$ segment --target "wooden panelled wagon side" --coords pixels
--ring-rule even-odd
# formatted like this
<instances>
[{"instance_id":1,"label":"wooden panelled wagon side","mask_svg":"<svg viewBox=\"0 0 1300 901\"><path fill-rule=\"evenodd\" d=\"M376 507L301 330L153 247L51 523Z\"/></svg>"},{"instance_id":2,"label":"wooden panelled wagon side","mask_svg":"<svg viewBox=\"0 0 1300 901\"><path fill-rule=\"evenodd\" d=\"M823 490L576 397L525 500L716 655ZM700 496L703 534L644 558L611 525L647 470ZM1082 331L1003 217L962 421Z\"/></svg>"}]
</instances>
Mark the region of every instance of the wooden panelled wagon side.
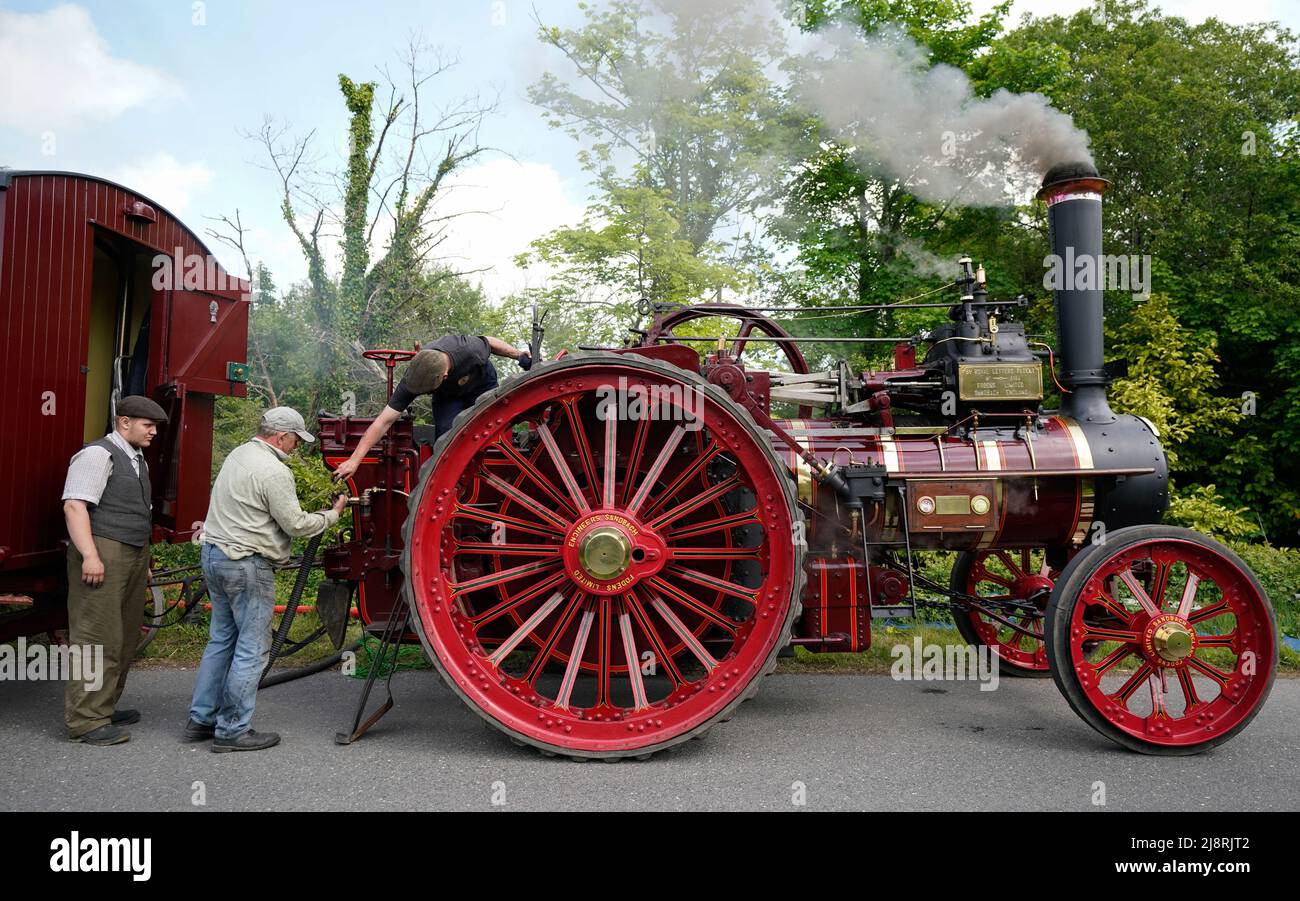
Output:
<instances>
[{"instance_id":1,"label":"wooden panelled wagon side","mask_svg":"<svg viewBox=\"0 0 1300 901\"><path fill-rule=\"evenodd\" d=\"M67 622L64 596L66 533L60 499L69 457L109 430L115 398L129 394L149 395L167 411L169 419L145 454L153 477L154 542L189 540L205 517L211 476L214 399L220 395L244 396L249 305L247 283L228 275L198 237L165 209L131 189L84 174L0 170L0 349L4 385L0 402L6 437L0 444L0 598L0 641L60 628Z\"/></svg>"},{"instance_id":2,"label":"wooden panelled wagon side","mask_svg":"<svg viewBox=\"0 0 1300 901\"><path fill-rule=\"evenodd\" d=\"M817 651L862 651L870 644L872 619L915 612L917 587L944 596L966 639L996 654L1004 675L1051 675L1073 709L1097 731L1130 749L1157 754L1189 754L1223 743L1250 723L1270 691L1279 644L1272 608L1257 580L1230 550L1204 535L1159 524L1169 501L1165 453L1150 422L1111 411L1107 403L1101 290L1087 280L1057 293L1058 342L1037 346L1015 317L1019 302L989 299L982 271L966 261L954 286L949 323L898 344L890 371L809 370L794 340L758 310L709 305L661 313L630 347L570 355L538 366L479 399L434 446L406 419L372 453L351 486L363 498L351 540L325 553L331 592L356 595L371 628L400 618L404 591L414 633L446 681L471 709L517 742L576 758L642 757L699 736L737 712L792 643ZM1055 166L1043 181L1054 252L1065 259L1100 258L1103 181L1089 163ZM347 457L369 420L323 416L320 430L328 463ZM917 548L960 551L950 584L928 583L911 564ZM701 357L684 324L712 315L739 320ZM775 374L745 364L758 345L785 349L790 371ZM1062 389L1060 409L1042 409L1045 369ZM780 405L798 409L794 418L772 418Z\"/></svg>"}]
</instances>

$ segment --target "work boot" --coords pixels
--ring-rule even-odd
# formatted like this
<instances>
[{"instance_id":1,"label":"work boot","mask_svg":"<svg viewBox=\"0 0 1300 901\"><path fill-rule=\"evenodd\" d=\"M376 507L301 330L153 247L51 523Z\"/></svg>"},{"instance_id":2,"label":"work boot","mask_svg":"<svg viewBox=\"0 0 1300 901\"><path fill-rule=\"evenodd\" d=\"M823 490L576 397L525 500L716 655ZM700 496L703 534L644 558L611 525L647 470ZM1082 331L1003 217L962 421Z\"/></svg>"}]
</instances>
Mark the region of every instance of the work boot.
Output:
<instances>
[{"instance_id":1,"label":"work boot","mask_svg":"<svg viewBox=\"0 0 1300 901\"><path fill-rule=\"evenodd\" d=\"M139 722L141 718L140 712L137 710L129 709L127 710L116 711L111 714L111 724L117 726L122 726L134 724Z\"/></svg>"},{"instance_id":2,"label":"work boot","mask_svg":"<svg viewBox=\"0 0 1300 901\"><path fill-rule=\"evenodd\" d=\"M78 736L68 739L73 742L82 742L93 745L102 746L117 744L129 741L131 735L126 730L110 723Z\"/></svg>"},{"instance_id":3,"label":"work boot","mask_svg":"<svg viewBox=\"0 0 1300 901\"><path fill-rule=\"evenodd\" d=\"M266 749L276 745L281 741L278 733L259 733L251 728L245 732L232 738L214 738L212 749L213 753L220 753L236 751L253 751Z\"/></svg>"},{"instance_id":4,"label":"work boot","mask_svg":"<svg viewBox=\"0 0 1300 901\"><path fill-rule=\"evenodd\" d=\"M185 727L182 738L182 742L192 742L205 741L213 739L215 734L215 725L205 725L190 719Z\"/></svg>"}]
</instances>

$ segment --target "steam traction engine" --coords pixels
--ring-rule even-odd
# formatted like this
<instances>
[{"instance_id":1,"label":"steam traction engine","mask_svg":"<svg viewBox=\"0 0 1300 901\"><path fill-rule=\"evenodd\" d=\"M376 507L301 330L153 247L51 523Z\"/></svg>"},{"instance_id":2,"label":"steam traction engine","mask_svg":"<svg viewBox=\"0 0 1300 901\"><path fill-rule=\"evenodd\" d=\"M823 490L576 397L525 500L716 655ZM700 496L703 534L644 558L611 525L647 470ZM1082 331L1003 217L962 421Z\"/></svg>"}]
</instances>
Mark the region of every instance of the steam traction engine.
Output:
<instances>
[{"instance_id":1,"label":"steam traction engine","mask_svg":"<svg viewBox=\"0 0 1300 901\"><path fill-rule=\"evenodd\" d=\"M447 683L473 710L519 743L579 758L641 757L696 737L735 714L791 643L819 651L866 650L872 619L915 612L914 586L944 595L964 638L995 653L1004 675L1052 676L1074 711L1102 734L1135 751L1190 754L1224 742L1247 725L1268 695L1276 667L1277 637L1272 607L1256 579L1231 551L1203 535L1159 524L1168 502L1167 467L1157 434L1148 421L1109 410L1103 364L1101 291L1058 291L1059 353L1038 353L1014 318L1015 303L988 299L980 272L964 261L950 323L897 347L891 371L811 373L791 336L757 312L724 305L685 308L657 317L638 345L543 363L483 397L432 448L410 429L395 431L360 472L370 502L351 543L326 555L327 572L365 592L363 619L390 616L399 589L407 592L414 631ZM1102 180L1089 164L1056 166L1043 181L1054 253L1100 257ZM719 339L704 360L675 327L720 313L743 320L738 334ZM960 551L949 586L930 583L911 566L917 548ZM783 348L794 372L777 374L745 368L744 347L762 339ZM366 421L324 418L326 459L342 459ZM1060 410L1042 410L1044 355L1063 393ZM775 401L802 406L798 419L770 418Z\"/></svg>"}]
</instances>

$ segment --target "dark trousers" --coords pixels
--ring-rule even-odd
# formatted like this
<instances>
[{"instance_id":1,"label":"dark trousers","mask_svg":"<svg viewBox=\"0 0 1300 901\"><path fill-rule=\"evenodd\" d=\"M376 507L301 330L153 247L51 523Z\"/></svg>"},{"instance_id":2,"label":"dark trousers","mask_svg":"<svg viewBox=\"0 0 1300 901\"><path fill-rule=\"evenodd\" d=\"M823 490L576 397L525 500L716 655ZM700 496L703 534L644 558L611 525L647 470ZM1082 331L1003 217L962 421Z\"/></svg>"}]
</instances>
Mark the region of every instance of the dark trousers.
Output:
<instances>
[{"instance_id":1,"label":"dark trousers","mask_svg":"<svg viewBox=\"0 0 1300 901\"><path fill-rule=\"evenodd\" d=\"M456 416L466 408L473 405L482 394L495 389L498 385L498 376L494 367L489 363L486 367L484 380L475 388L470 389L460 396L448 398L440 398L435 395L432 400L432 412L437 438L449 431Z\"/></svg>"},{"instance_id":2,"label":"dark trousers","mask_svg":"<svg viewBox=\"0 0 1300 901\"><path fill-rule=\"evenodd\" d=\"M65 693L65 719L69 738L76 737L108 724L124 689L128 673L140 636L146 597L147 574L150 557L150 546L136 547L98 536L92 538L105 569L104 581L96 588L82 582L82 555L73 544L69 546L67 555L69 644L103 647L103 666L102 681L96 690L83 680L68 680Z\"/></svg>"}]
</instances>

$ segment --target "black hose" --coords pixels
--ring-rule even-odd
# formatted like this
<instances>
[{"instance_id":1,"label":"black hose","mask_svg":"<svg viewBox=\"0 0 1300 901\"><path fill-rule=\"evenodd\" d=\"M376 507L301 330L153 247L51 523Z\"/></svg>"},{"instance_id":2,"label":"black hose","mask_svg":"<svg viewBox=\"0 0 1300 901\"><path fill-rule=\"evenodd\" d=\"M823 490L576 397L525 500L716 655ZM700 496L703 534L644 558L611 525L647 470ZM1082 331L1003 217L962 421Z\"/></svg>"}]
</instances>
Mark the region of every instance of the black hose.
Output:
<instances>
[{"instance_id":1,"label":"black hose","mask_svg":"<svg viewBox=\"0 0 1300 901\"><path fill-rule=\"evenodd\" d=\"M338 664L346 654L355 652L361 647L362 639L358 639L330 657L322 659L311 664L279 672L265 679L260 683L259 688L266 688L288 682L329 669Z\"/></svg>"},{"instance_id":2,"label":"black hose","mask_svg":"<svg viewBox=\"0 0 1300 901\"><path fill-rule=\"evenodd\" d=\"M308 646L325 634L326 630L325 626L321 625L304 639L297 641L291 643L281 649L280 657L286 657L294 654Z\"/></svg>"},{"instance_id":3,"label":"black hose","mask_svg":"<svg viewBox=\"0 0 1300 901\"><path fill-rule=\"evenodd\" d=\"M273 638L268 661L263 671L259 687L266 685L266 678L286 641L294 619L298 605L306 586L314 559L323 536L323 532L311 537L305 549L288 603Z\"/></svg>"}]
</instances>

